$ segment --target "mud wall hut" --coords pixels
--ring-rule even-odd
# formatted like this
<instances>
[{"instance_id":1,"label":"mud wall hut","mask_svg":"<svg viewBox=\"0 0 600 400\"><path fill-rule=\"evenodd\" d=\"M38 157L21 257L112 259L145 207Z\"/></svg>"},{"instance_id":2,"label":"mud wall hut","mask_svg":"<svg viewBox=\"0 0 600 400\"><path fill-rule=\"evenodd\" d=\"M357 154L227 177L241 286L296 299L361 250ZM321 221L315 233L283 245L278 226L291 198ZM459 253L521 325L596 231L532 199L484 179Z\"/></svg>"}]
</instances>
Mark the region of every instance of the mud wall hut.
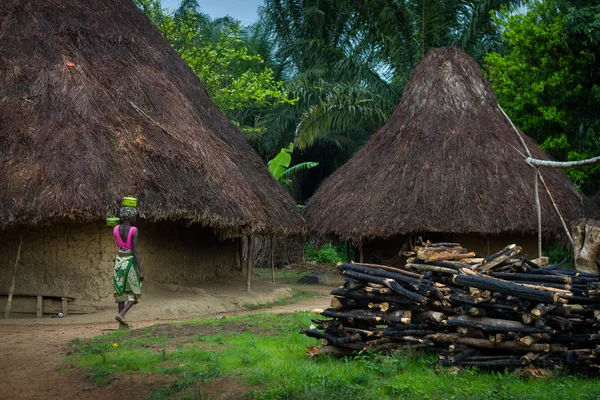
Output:
<instances>
[{"instance_id":1,"label":"mud wall hut","mask_svg":"<svg viewBox=\"0 0 600 400\"><path fill-rule=\"evenodd\" d=\"M63 0L33 1L7 0L0 5L0 199L0 292L9 289L20 234L24 238L16 284L16 292L71 296L84 300L99 300L112 296L111 273L115 250L111 229L103 225L105 217L116 214L123 195L134 195L140 201L140 251L148 281L192 286L214 276L239 273L238 238L245 235L281 236L301 234L303 221L290 197L270 175L260 159L210 99L201 82L130 0Z\"/></svg>"},{"instance_id":2,"label":"mud wall hut","mask_svg":"<svg viewBox=\"0 0 600 400\"><path fill-rule=\"evenodd\" d=\"M515 133L500 111L496 97L473 59L463 51L455 48L441 48L428 53L413 73L399 104L386 125L377 132L351 160L326 179L307 204L305 216L309 230L321 238L339 238L364 247L365 261L384 262L395 257L409 237L422 236L433 241L457 241L480 254L494 252L513 242L520 244L530 254L537 254L536 240L537 224L535 200L533 190L535 171L524 162L524 150ZM591 213L589 202L580 194L561 169L542 170L546 182L563 215L567 220ZM548 196L540 184L540 196L544 234L548 236L563 230ZM536 159L549 159L532 139L525 136L525 141Z\"/></svg>"}]
</instances>

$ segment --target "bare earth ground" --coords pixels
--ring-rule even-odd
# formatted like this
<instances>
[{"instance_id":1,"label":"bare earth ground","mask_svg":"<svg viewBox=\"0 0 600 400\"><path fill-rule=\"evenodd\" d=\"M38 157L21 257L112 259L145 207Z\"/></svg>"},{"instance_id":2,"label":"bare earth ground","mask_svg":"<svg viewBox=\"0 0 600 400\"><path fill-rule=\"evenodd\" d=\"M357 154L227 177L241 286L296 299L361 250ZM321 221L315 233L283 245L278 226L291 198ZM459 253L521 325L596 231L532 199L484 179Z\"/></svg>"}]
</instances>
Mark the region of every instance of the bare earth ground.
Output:
<instances>
[{"instance_id":1,"label":"bare earth ground","mask_svg":"<svg viewBox=\"0 0 600 400\"><path fill-rule=\"evenodd\" d=\"M142 375L124 375L114 379L107 386L98 387L86 378L84 371L64 372L63 358L70 352L69 342L76 338L96 336L114 330L118 324L114 321L115 310L111 309L97 313L80 315L70 315L65 318L18 318L0 321L0 399L25 399L29 400L44 399L104 399L117 398L140 399L146 398L164 384L154 377ZM276 284L256 279L252 281L252 293L245 292L245 282L241 277L215 280L205 284L201 290L189 290L183 293L175 288L149 284L140 304L134 307L126 317L134 328L149 326L169 320L185 320L193 317L227 315L254 312L289 312L327 307L330 299L329 291L340 282L334 278L330 285L288 285ZM301 290L318 292L318 296L306 299L302 302L253 311L244 311L241 307L245 304L262 304L284 297L291 296L291 287ZM210 384L206 391L214 398L229 399L238 398L247 390L234 381L223 379Z\"/></svg>"}]
</instances>

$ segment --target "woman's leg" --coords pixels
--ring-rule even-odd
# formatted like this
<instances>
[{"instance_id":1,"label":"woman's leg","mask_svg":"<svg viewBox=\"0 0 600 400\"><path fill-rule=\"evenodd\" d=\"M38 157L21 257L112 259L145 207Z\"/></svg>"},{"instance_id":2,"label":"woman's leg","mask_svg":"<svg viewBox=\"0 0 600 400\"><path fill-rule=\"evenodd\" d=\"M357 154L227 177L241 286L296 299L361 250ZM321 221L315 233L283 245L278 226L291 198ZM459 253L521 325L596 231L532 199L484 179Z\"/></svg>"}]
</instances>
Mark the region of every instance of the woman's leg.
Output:
<instances>
[{"instance_id":1,"label":"woman's leg","mask_svg":"<svg viewBox=\"0 0 600 400\"><path fill-rule=\"evenodd\" d=\"M118 302L118 309L119 315L118 313L119 317L121 313L125 306L125 303L123 302ZM128 325L124 322L120 321L118 317L116 319L118 320L119 324L119 329L124 329L128 327Z\"/></svg>"},{"instance_id":2,"label":"woman's leg","mask_svg":"<svg viewBox=\"0 0 600 400\"><path fill-rule=\"evenodd\" d=\"M137 304L137 301L128 301L124 306L119 312L120 317L124 317L125 315L133 305ZM121 302L120 304L122 304Z\"/></svg>"}]
</instances>

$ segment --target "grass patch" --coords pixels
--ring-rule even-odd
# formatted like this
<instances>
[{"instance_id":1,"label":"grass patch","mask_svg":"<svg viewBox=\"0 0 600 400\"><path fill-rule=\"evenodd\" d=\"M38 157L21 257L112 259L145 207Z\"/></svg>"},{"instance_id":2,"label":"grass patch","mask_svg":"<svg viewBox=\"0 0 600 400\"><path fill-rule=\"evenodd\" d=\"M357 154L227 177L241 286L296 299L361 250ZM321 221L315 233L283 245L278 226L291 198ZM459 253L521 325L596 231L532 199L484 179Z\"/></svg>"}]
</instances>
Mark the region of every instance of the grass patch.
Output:
<instances>
[{"instance_id":1,"label":"grass patch","mask_svg":"<svg viewBox=\"0 0 600 400\"><path fill-rule=\"evenodd\" d=\"M241 306L248 310L254 310L274 307L275 306L281 306L298 303L299 302L309 298L315 297L318 293L311 291L303 291L292 289L292 297L287 298L287 297L280 298L271 302L254 304L250 303L246 303Z\"/></svg>"},{"instance_id":2,"label":"grass patch","mask_svg":"<svg viewBox=\"0 0 600 400\"><path fill-rule=\"evenodd\" d=\"M262 314L228 317L220 320L202 319L185 323L160 325L142 330L110 333L97 338L73 341L74 351L67 361L75 367L88 369L90 378L98 384L107 384L115 374L154 374L169 378L172 382L157 390L152 399L183 398L205 398L218 397L218 390L224 390L221 381L238 382L240 386L240 397L248 396L257 399L301 398L308 399L352 398L371 399L553 399L561 398L594 399L600 397L600 385L595 378L578 375L569 375L559 372L546 380L533 380L519 377L515 372L485 372L474 369L466 369L454 376L450 370L436 366L437 356L414 351L390 356L364 354L352 358L338 359L326 357L310 361L305 355L305 347L318 344L317 340L298 334L300 328L309 326L314 315L310 313Z\"/></svg>"},{"instance_id":3,"label":"grass patch","mask_svg":"<svg viewBox=\"0 0 600 400\"><path fill-rule=\"evenodd\" d=\"M275 269L276 283L281 284L297 284L300 279L304 276L308 274L306 271L300 271L284 268L279 269ZM272 277L270 268L255 268L253 270L257 276L258 279L271 282Z\"/></svg>"}]
</instances>

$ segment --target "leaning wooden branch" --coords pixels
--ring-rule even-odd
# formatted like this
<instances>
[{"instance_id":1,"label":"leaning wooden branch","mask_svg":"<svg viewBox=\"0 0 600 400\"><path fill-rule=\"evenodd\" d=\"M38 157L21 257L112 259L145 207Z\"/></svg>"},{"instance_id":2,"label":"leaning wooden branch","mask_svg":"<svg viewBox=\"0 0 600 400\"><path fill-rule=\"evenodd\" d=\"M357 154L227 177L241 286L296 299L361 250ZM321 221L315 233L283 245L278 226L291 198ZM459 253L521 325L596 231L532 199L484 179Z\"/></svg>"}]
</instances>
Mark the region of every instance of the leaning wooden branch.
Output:
<instances>
[{"instance_id":1,"label":"leaning wooden branch","mask_svg":"<svg viewBox=\"0 0 600 400\"><path fill-rule=\"evenodd\" d=\"M536 206L536 210L538 225L538 256L541 257L542 255L542 241L541 218L541 206L539 197L538 180L538 176L541 176L537 167L532 165L536 171L535 173L534 188L534 194ZM498 106L501 112L513 129L518 137L527 154L528 158L532 158L532 155L524 139L512 121L505 112L499 104Z\"/></svg>"},{"instance_id":2,"label":"leaning wooden branch","mask_svg":"<svg viewBox=\"0 0 600 400\"><path fill-rule=\"evenodd\" d=\"M19 242L16 259L15 261L12 279L10 288L8 293L8 297L5 312L5 319L9 318L11 309L12 299L14 293L16 278L17 273L20 259L22 245L23 243L23 235L22 232L19 236Z\"/></svg>"},{"instance_id":3,"label":"leaning wooden branch","mask_svg":"<svg viewBox=\"0 0 600 400\"><path fill-rule=\"evenodd\" d=\"M533 166L537 166L555 168L567 168L578 167L596 164L600 163L600 156L589 159L581 160L577 161L561 162L545 160L535 159L530 156L525 159L525 162Z\"/></svg>"}]
</instances>

